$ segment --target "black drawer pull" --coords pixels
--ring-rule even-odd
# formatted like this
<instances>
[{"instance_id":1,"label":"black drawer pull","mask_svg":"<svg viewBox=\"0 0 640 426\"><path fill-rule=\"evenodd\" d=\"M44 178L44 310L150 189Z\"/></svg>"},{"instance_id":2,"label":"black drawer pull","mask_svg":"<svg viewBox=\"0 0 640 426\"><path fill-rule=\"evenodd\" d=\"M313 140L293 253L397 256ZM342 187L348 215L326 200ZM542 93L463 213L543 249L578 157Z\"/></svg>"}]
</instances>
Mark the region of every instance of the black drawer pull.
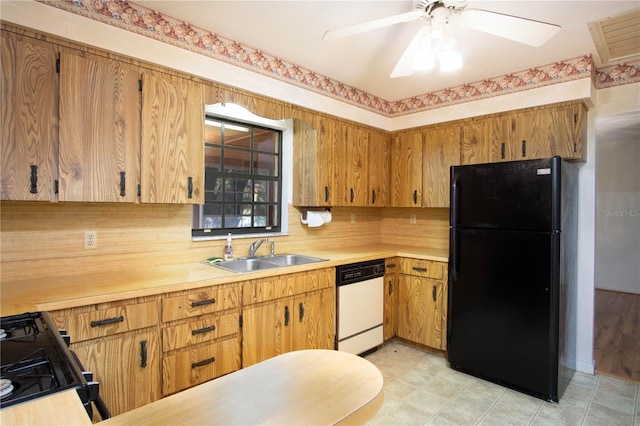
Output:
<instances>
[{"instance_id":1,"label":"black drawer pull","mask_svg":"<svg viewBox=\"0 0 640 426\"><path fill-rule=\"evenodd\" d=\"M215 298L210 298L212 299L206 299L190 303L193 308L198 307L213 304L215 303Z\"/></svg>"},{"instance_id":2,"label":"black drawer pull","mask_svg":"<svg viewBox=\"0 0 640 426\"><path fill-rule=\"evenodd\" d=\"M420 272L427 272L427 268L425 267L418 267L414 266L412 269L415 271Z\"/></svg>"},{"instance_id":3,"label":"black drawer pull","mask_svg":"<svg viewBox=\"0 0 640 426\"><path fill-rule=\"evenodd\" d=\"M396 266L396 264L394 263L390 263L385 266L387 268L395 268Z\"/></svg>"},{"instance_id":4,"label":"black drawer pull","mask_svg":"<svg viewBox=\"0 0 640 426\"><path fill-rule=\"evenodd\" d=\"M145 368L147 365L147 341L143 339L140 343L141 347L140 349L141 357L141 368Z\"/></svg>"},{"instance_id":5,"label":"black drawer pull","mask_svg":"<svg viewBox=\"0 0 640 426\"><path fill-rule=\"evenodd\" d=\"M108 325L121 322L125 321L123 316L118 316L120 317L109 318L101 320L93 321L92 320L90 324L92 328L100 326Z\"/></svg>"},{"instance_id":6,"label":"black drawer pull","mask_svg":"<svg viewBox=\"0 0 640 426\"><path fill-rule=\"evenodd\" d=\"M194 330L191 331L192 335L203 334L214 331L215 329L215 325L211 325L213 326L210 326Z\"/></svg>"},{"instance_id":7,"label":"black drawer pull","mask_svg":"<svg viewBox=\"0 0 640 426\"><path fill-rule=\"evenodd\" d=\"M201 361L190 364L192 369L199 367L205 366L215 362L215 357L210 357L212 358L205 359Z\"/></svg>"}]
</instances>

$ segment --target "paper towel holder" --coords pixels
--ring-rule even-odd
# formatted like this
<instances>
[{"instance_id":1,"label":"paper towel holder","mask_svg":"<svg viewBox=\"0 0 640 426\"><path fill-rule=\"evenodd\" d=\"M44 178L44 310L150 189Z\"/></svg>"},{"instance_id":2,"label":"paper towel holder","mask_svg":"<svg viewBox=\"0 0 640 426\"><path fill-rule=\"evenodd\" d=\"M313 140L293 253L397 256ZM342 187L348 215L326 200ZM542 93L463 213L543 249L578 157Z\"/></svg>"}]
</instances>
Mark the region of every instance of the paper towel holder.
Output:
<instances>
[{"instance_id":1,"label":"paper towel holder","mask_svg":"<svg viewBox=\"0 0 640 426\"><path fill-rule=\"evenodd\" d=\"M301 214L301 218L306 221L307 219L307 212L310 210L316 210L318 209L302 208ZM325 211L331 211L331 209L332 208L328 207L323 210Z\"/></svg>"}]
</instances>

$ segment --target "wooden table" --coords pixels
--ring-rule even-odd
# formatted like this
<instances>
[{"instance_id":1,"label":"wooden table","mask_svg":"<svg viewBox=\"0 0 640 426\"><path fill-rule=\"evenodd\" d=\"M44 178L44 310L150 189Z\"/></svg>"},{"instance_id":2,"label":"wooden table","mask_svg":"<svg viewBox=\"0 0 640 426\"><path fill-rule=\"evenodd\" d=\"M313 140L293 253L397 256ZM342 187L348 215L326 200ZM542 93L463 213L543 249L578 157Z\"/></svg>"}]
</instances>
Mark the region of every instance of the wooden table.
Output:
<instances>
[{"instance_id":1,"label":"wooden table","mask_svg":"<svg viewBox=\"0 0 640 426\"><path fill-rule=\"evenodd\" d=\"M176 394L102 422L100 426L121 425L264 425L270 424L287 425L305 425L360 424L374 415L381 406L383 399L383 378L381 372L370 362L362 358L348 353L329 350L304 350L286 353Z\"/></svg>"}]
</instances>

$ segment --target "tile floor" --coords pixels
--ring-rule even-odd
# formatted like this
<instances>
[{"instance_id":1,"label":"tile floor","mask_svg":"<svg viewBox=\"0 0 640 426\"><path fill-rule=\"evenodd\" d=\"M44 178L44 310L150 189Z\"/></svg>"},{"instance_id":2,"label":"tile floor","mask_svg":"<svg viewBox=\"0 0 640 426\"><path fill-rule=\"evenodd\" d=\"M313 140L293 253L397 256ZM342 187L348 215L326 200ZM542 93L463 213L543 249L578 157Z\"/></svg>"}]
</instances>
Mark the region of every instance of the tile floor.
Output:
<instances>
[{"instance_id":1,"label":"tile floor","mask_svg":"<svg viewBox=\"0 0 640 426\"><path fill-rule=\"evenodd\" d=\"M372 425L580 425L604 426L619 425L640 426L640 385L606 377L576 372L560 403L549 403L451 369L442 355L435 354L392 340L377 351L365 357L380 369L384 377L384 402L377 415L368 422Z\"/></svg>"}]
</instances>

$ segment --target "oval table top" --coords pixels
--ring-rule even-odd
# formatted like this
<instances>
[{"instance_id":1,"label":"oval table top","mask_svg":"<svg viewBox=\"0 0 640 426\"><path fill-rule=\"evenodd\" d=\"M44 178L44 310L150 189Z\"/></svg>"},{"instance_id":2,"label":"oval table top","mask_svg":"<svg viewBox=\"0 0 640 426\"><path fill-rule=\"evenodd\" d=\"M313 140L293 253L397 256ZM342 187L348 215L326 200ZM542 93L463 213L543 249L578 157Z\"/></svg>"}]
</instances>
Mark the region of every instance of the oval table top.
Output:
<instances>
[{"instance_id":1,"label":"oval table top","mask_svg":"<svg viewBox=\"0 0 640 426\"><path fill-rule=\"evenodd\" d=\"M246 368L186 390L102 422L102 426L117 425L242 425L270 424L287 425L310 425L361 424L377 412L383 402L383 378L381 373L373 364L361 357L344 352L329 350L302 350L283 354Z\"/></svg>"}]
</instances>

